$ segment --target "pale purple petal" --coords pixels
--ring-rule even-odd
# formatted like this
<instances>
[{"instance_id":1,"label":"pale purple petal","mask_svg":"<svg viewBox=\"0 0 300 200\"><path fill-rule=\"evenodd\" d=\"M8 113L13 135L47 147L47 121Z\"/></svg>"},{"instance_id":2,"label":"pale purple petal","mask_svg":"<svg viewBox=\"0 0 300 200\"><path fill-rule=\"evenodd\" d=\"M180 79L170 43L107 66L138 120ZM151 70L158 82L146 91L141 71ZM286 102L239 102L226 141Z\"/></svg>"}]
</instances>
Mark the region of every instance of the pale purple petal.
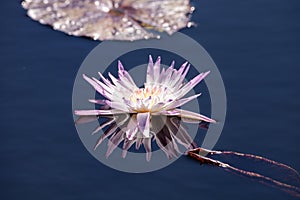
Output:
<instances>
[{"instance_id":1,"label":"pale purple petal","mask_svg":"<svg viewBox=\"0 0 300 200\"><path fill-rule=\"evenodd\" d=\"M135 128L127 130L126 133L126 137L128 140L132 140L136 137L138 130L138 129L136 126Z\"/></svg>"},{"instance_id":2,"label":"pale purple petal","mask_svg":"<svg viewBox=\"0 0 300 200\"><path fill-rule=\"evenodd\" d=\"M167 118L167 122L166 124L172 134L172 135L178 143L182 145L187 149L191 147L191 143L193 142L193 139L190 137L185 128L184 128L180 125L180 121L177 117L173 117L171 118Z\"/></svg>"},{"instance_id":3,"label":"pale purple petal","mask_svg":"<svg viewBox=\"0 0 300 200\"><path fill-rule=\"evenodd\" d=\"M175 147L173 145L173 139L166 138L167 142L167 145L165 146L170 156L170 158L175 157L175 158L178 157L179 152L177 152Z\"/></svg>"},{"instance_id":4,"label":"pale purple petal","mask_svg":"<svg viewBox=\"0 0 300 200\"><path fill-rule=\"evenodd\" d=\"M121 76L119 80L116 78L110 73L108 73L108 74L112 81L115 86L116 86L115 89L116 90L120 92L124 92L125 90L125 92L130 94L133 91L131 90L138 88L135 86L136 85L129 82L127 78L123 79L125 78ZM123 71L124 73L125 75L125 70ZM113 95L118 95L117 93Z\"/></svg>"},{"instance_id":5,"label":"pale purple petal","mask_svg":"<svg viewBox=\"0 0 300 200\"><path fill-rule=\"evenodd\" d=\"M153 67L153 72L154 82L156 82L157 84L160 74L160 66L161 58L159 55Z\"/></svg>"},{"instance_id":6,"label":"pale purple petal","mask_svg":"<svg viewBox=\"0 0 300 200\"><path fill-rule=\"evenodd\" d=\"M114 150L122 141L123 139L124 141L124 134L121 129L120 131L117 132L113 135L111 137L108 142L108 146L106 154L105 153L106 158L108 158Z\"/></svg>"},{"instance_id":7,"label":"pale purple petal","mask_svg":"<svg viewBox=\"0 0 300 200\"><path fill-rule=\"evenodd\" d=\"M120 60L118 62L118 72L119 76L123 76L124 74L124 68Z\"/></svg>"},{"instance_id":8,"label":"pale purple petal","mask_svg":"<svg viewBox=\"0 0 300 200\"><path fill-rule=\"evenodd\" d=\"M172 110L164 110L157 112L153 112L152 115L157 116L161 115L174 116L179 116L180 114L181 113L176 110L178 109L174 109Z\"/></svg>"},{"instance_id":9,"label":"pale purple petal","mask_svg":"<svg viewBox=\"0 0 300 200\"><path fill-rule=\"evenodd\" d=\"M100 137L97 141L96 144L94 148L95 149L99 146L104 139L108 137L112 134L115 133L116 130L121 126L129 119L129 115L127 114L123 114L121 115L117 115L113 117L114 121L112 121L116 123L111 124ZM95 129L94 133L96 131Z\"/></svg>"},{"instance_id":10,"label":"pale purple petal","mask_svg":"<svg viewBox=\"0 0 300 200\"><path fill-rule=\"evenodd\" d=\"M147 69L146 82L147 83L152 83L154 82L153 71L153 67L154 63L153 65L153 60L151 55L149 55L149 60Z\"/></svg>"},{"instance_id":11,"label":"pale purple petal","mask_svg":"<svg viewBox=\"0 0 300 200\"><path fill-rule=\"evenodd\" d=\"M135 118L133 117L131 117L127 125L126 136L127 139L132 140L135 138L138 131L137 123Z\"/></svg>"},{"instance_id":12,"label":"pale purple petal","mask_svg":"<svg viewBox=\"0 0 300 200\"><path fill-rule=\"evenodd\" d=\"M118 126L116 123L114 124L113 125L108 127L108 128L98 139L94 147L94 150L96 150L96 149L104 140L105 139L111 135L115 133L115 132L118 128Z\"/></svg>"},{"instance_id":13,"label":"pale purple petal","mask_svg":"<svg viewBox=\"0 0 300 200\"><path fill-rule=\"evenodd\" d=\"M183 117L181 117L181 119L183 122L192 124L195 123L193 124L198 124L204 121L202 120L189 118Z\"/></svg>"},{"instance_id":14,"label":"pale purple petal","mask_svg":"<svg viewBox=\"0 0 300 200\"><path fill-rule=\"evenodd\" d=\"M136 138L136 144L135 147L137 151L140 147L143 141L143 138Z\"/></svg>"},{"instance_id":15,"label":"pale purple petal","mask_svg":"<svg viewBox=\"0 0 300 200\"><path fill-rule=\"evenodd\" d=\"M202 93L191 96L190 97L181 99L174 101L165 107L166 110L171 109L182 106L183 105L196 98L200 96L201 94Z\"/></svg>"},{"instance_id":16,"label":"pale purple petal","mask_svg":"<svg viewBox=\"0 0 300 200\"><path fill-rule=\"evenodd\" d=\"M101 130L107 126L113 123L114 121L115 123L115 118L112 118L108 120L99 125L92 133L92 135L93 135Z\"/></svg>"},{"instance_id":17,"label":"pale purple petal","mask_svg":"<svg viewBox=\"0 0 300 200\"><path fill-rule=\"evenodd\" d=\"M186 94L193 88L201 81L211 72L209 70L208 72L202 73L198 75L195 77L181 88L178 92L174 93L174 97L175 95L177 99L178 99L182 97Z\"/></svg>"},{"instance_id":18,"label":"pale purple petal","mask_svg":"<svg viewBox=\"0 0 300 200\"><path fill-rule=\"evenodd\" d=\"M155 105L153 105L151 110L156 111L161 109L166 103L164 102L160 102ZM152 112L152 114L153 114L153 113Z\"/></svg>"},{"instance_id":19,"label":"pale purple petal","mask_svg":"<svg viewBox=\"0 0 300 200\"><path fill-rule=\"evenodd\" d=\"M130 111L127 105L122 102L112 102L107 100L106 103L108 105L112 108L120 110L126 112L130 112Z\"/></svg>"},{"instance_id":20,"label":"pale purple petal","mask_svg":"<svg viewBox=\"0 0 300 200\"><path fill-rule=\"evenodd\" d=\"M137 89L138 88L135 83L131 76L130 75L127 71L124 71L124 76L127 80L131 86L131 89Z\"/></svg>"},{"instance_id":21,"label":"pale purple petal","mask_svg":"<svg viewBox=\"0 0 300 200\"><path fill-rule=\"evenodd\" d=\"M150 135L150 113L148 112L144 112L146 113L137 113L137 124L140 131L142 133L144 137L148 138Z\"/></svg>"},{"instance_id":22,"label":"pale purple petal","mask_svg":"<svg viewBox=\"0 0 300 200\"><path fill-rule=\"evenodd\" d=\"M182 154L181 153L175 140L173 135L171 133L172 138L171 143L172 141L172 148L174 149L175 157L178 157L178 154Z\"/></svg>"},{"instance_id":23,"label":"pale purple petal","mask_svg":"<svg viewBox=\"0 0 300 200\"><path fill-rule=\"evenodd\" d=\"M119 60L118 63L118 73L119 77L126 86L130 88L130 89L137 88L136 84L135 83L130 75L124 68L121 62Z\"/></svg>"},{"instance_id":24,"label":"pale purple petal","mask_svg":"<svg viewBox=\"0 0 300 200\"><path fill-rule=\"evenodd\" d=\"M114 85L118 85L118 79L116 78L109 72L108 74L110 78Z\"/></svg>"},{"instance_id":25,"label":"pale purple petal","mask_svg":"<svg viewBox=\"0 0 300 200\"><path fill-rule=\"evenodd\" d=\"M216 121L203 115L189 111L180 109L174 109L172 110L162 111L155 113L151 113L154 115L159 115L176 116L185 118L189 118L201 121L207 121L205 122L215 123Z\"/></svg>"},{"instance_id":26,"label":"pale purple petal","mask_svg":"<svg viewBox=\"0 0 300 200\"><path fill-rule=\"evenodd\" d=\"M99 72L98 73L101 79L108 87L113 88L114 88L114 85L107 79Z\"/></svg>"},{"instance_id":27,"label":"pale purple petal","mask_svg":"<svg viewBox=\"0 0 300 200\"><path fill-rule=\"evenodd\" d=\"M216 123L216 121L215 120L205 116L198 113L193 112L185 110L177 109L176 110L181 114L179 115L185 118L189 118L193 119L200 120L212 123Z\"/></svg>"},{"instance_id":28,"label":"pale purple petal","mask_svg":"<svg viewBox=\"0 0 300 200\"><path fill-rule=\"evenodd\" d=\"M108 86L97 79L93 77L92 80L100 86L102 87L100 88L103 88L107 93L112 94L113 94L114 90L113 88Z\"/></svg>"},{"instance_id":29,"label":"pale purple petal","mask_svg":"<svg viewBox=\"0 0 300 200\"><path fill-rule=\"evenodd\" d=\"M161 81L164 81L166 75L165 70L165 68L161 68L163 69L161 70L158 82L161 83L163 82Z\"/></svg>"},{"instance_id":30,"label":"pale purple petal","mask_svg":"<svg viewBox=\"0 0 300 200\"><path fill-rule=\"evenodd\" d=\"M81 115L83 116L90 115L107 115L120 114L124 113L124 111L113 109L111 110L76 110L73 112L77 115Z\"/></svg>"},{"instance_id":31,"label":"pale purple petal","mask_svg":"<svg viewBox=\"0 0 300 200\"><path fill-rule=\"evenodd\" d=\"M127 113L121 113L123 114L115 115L114 116L115 120L118 125L121 126L126 122L127 122L130 117L131 116Z\"/></svg>"},{"instance_id":32,"label":"pale purple petal","mask_svg":"<svg viewBox=\"0 0 300 200\"><path fill-rule=\"evenodd\" d=\"M89 99L89 102L94 103L100 105L106 105L106 100L99 100L93 99Z\"/></svg>"},{"instance_id":33,"label":"pale purple petal","mask_svg":"<svg viewBox=\"0 0 300 200\"><path fill-rule=\"evenodd\" d=\"M135 142L135 140L131 140L125 139L123 144L122 157L123 158L125 158L127 154L128 150Z\"/></svg>"},{"instance_id":34,"label":"pale purple petal","mask_svg":"<svg viewBox=\"0 0 300 200\"><path fill-rule=\"evenodd\" d=\"M188 64L188 65L185 69L185 70L178 81L174 86L174 91L175 91L184 84L183 83L183 82L185 78L187 73L188 73L190 66L190 64Z\"/></svg>"},{"instance_id":35,"label":"pale purple petal","mask_svg":"<svg viewBox=\"0 0 300 200\"><path fill-rule=\"evenodd\" d=\"M180 85L182 81L180 81L182 76L182 74L184 70L188 63L189 62L185 62L180 68L177 72L176 70L172 76L170 84L169 82L170 87L173 87L174 88L175 84L176 86L179 81Z\"/></svg>"},{"instance_id":36,"label":"pale purple petal","mask_svg":"<svg viewBox=\"0 0 300 200\"><path fill-rule=\"evenodd\" d=\"M84 74L83 73L83 78L89 83L90 83L97 92L109 99L111 99L111 95L105 91L103 87L90 78L88 77Z\"/></svg>"},{"instance_id":37,"label":"pale purple petal","mask_svg":"<svg viewBox=\"0 0 300 200\"><path fill-rule=\"evenodd\" d=\"M151 158L152 151L151 150L151 138L144 138L143 140L143 144L146 151L146 160L149 162Z\"/></svg>"},{"instance_id":38,"label":"pale purple petal","mask_svg":"<svg viewBox=\"0 0 300 200\"><path fill-rule=\"evenodd\" d=\"M155 139L156 143L159 148L160 149L164 152L169 159L171 158L168 151L165 146L163 146L160 140L156 138Z\"/></svg>"},{"instance_id":39,"label":"pale purple petal","mask_svg":"<svg viewBox=\"0 0 300 200\"><path fill-rule=\"evenodd\" d=\"M111 107L107 105L104 105L100 107L100 110L109 110Z\"/></svg>"},{"instance_id":40,"label":"pale purple petal","mask_svg":"<svg viewBox=\"0 0 300 200\"><path fill-rule=\"evenodd\" d=\"M121 86L125 88L122 88L128 90L129 94L130 93L136 89L138 89L138 88L134 82L130 75L127 71L124 71L124 76L119 76L119 78L118 85L116 86ZM120 90L120 88L116 88L119 90Z\"/></svg>"},{"instance_id":41,"label":"pale purple petal","mask_svg":"<svg viewBox=\"0 0 300 200\"><path fill-rule=\"evenodd\" d=\"M167 77L166 75L165 82L166 83L167 83L171 80L170 79L172 76L174 72L174 69L175 61L172 61L171 65L170 66L166 71Z\"/></svg>"}]
</instances>

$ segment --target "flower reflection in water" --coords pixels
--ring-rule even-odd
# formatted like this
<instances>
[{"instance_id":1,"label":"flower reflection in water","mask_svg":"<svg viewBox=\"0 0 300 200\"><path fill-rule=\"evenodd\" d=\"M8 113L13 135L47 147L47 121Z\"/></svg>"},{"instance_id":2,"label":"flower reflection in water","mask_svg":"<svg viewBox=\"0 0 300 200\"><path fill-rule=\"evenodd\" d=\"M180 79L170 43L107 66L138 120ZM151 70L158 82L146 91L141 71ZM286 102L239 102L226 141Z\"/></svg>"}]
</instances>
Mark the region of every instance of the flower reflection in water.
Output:
<instances>
[{"instance_id":1,"label":"flower reflection in water","mask_svg":"<svg viewBox=\"0 0 300 200\"><path fill-rule=\"evenodd\" d=\"M300 175L296 170L289 166L263 157L250 154L246 154L232 151L220 151L208 150L197 146L197 145L189 135L187 130L179 117L153 116L151 122L151 137L146 138L140 133L130 140L126 136L126 128L130 123L130 126L137 126L136 115L124 114L120 114L112 116L100 116L106 119L99 125L92 134L96 133L102 129L105 129L104 133L95 142L94 150L106 139L108 139L108 146L106 154L107 158L116 148L122 148L122 157L125 158L128 151L133 151L137 150L143 145L146 152L146 158L149 162L151 158L151 152L154 151L153 146L156 146L163 151L169 159L179 156L183 153L192 158L197 160L202 164L207 164L223 168L225 170L233 173L284 191L293 196L300 197ZM76 120L76 124L80 124L92 121L97 120L99 116L81 116ZM209 123L207 122L198 122L201 128L208 129ZM187 152L180 152L178 145L181 145Z\"/></svg>"},{"instance_id":2,"label":"flower reflection in water","mask_svg":"<svg viewBox=\"0 0 300 200\"><path fill-rule=\"evenodd\" d=\"M151 129L150 133L150 137L144 137L142 133L138 131L136 135L130 139L126 135L127 129L133 129L138 127L137 123L136 114L116 114L118 115L100 117L107 119L99 125L92 134L96 133L102 129L105 129L104 133L95 142L94 150L108 137L108 146L106 156L107 158L119 145L122 150L122 157L125 158L128 150L134 145L137 151L143 145L146 152L146 158L149 162L151 158L151 152L153 151L152 142L160 149L166 154L167 158L171 159L178 156L182 154L178 145L181 145L185 150L190 150L196 147L196 145L193 140L190 136L187 131L181 123L179 117L156 116L152 116L150 125ZM97 120L97 117L93 116L81 116L77 119L76 124L84 123L93 120ZM204 127L208 124L205 122L199 122Z\"/></svg>"}]
</instances>

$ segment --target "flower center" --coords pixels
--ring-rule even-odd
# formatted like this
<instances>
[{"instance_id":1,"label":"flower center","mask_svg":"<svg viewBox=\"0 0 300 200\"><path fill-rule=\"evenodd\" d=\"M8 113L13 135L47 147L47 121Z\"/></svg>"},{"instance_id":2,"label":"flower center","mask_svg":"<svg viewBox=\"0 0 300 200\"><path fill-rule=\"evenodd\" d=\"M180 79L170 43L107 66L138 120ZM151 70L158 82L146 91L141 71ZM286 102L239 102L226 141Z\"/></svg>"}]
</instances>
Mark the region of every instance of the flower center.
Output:
<instances>
[{"instance_id":1,"label":"flower center","mask_svg":"<svg viewBox=\"0 0 300 200\"><path fill-rule=\"evenodd\" d=\"M142 100L149 99L149 97L159 96L159 95L161 92L161 88L159 88L155 86L151 88L150 87L142 88L140 88L136 90L131 94L130 99L130 100L135 101L138 99Z\"/></svg>"},{"instance_id":2,"label":"flower center","mask_svg":"<svg viewBox=\"0 0 300 200\"><path fill-rule=\"evenodd\" d=\"M130 100L133 104L134 105L134 109L139 112L146 112L153 111L153 105L154 107L157 103L162 102L163 98L163 91L161 87L155 86L147 86L144 88L140 88L134 91L130 96Z\"/></svg>"}]
</instances>

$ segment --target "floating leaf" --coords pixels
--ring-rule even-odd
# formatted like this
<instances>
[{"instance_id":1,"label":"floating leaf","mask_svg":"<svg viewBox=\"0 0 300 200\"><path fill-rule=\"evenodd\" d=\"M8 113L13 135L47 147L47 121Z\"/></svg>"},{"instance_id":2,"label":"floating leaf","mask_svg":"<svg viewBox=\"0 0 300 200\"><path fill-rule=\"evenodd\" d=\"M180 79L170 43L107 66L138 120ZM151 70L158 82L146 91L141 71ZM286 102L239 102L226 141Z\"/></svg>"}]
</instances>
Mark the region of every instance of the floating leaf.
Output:
<instances>
[{"instance_id":1,"label":"floating leaf","mask_svg":"<svg viewBox=\"0 0 300 200\"><path fill-rule=\"evenodd\" d=\"M70 35L79 36L84 36L92 38L95 40L127 40L131 41L140 39L159 38L159 35L150 32L145 29L153 29L157 31L163 31L172 34L182 28L191 26L190 15L194 9L190 4L189 0L26 0L22 2L22 6L29 11L26 13L33 19L43 24L51 25L55 29L66 33Z\"/></svg>"}]
</instances>

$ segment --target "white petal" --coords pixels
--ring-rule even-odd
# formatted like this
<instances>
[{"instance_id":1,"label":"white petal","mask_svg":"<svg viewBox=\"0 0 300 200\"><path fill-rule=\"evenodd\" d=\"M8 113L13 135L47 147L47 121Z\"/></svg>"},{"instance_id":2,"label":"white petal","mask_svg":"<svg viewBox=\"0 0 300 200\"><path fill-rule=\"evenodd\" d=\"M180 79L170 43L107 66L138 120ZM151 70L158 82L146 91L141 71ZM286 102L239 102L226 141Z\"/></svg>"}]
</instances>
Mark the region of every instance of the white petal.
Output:
<instances>
[{"instance_id":1,"label":"white petal","mask_svg":"<svg viewBox=\"0 0 300 200\"><path fill-rule=\"evenodd\" d=\"M132 110L129 110L129 108L125 103L121 102L112 102L107 100L106 103L108 105L112 108L124 111L125 112L129 112Z\"/></svg>"},{"instance_id":2,"label":"white petal","mask_svg":"<svg viewBox=\"0 0 300 200\"><path fill-rule=\"evenodd\" d=\"M89 102L101 105L107 105L106 102L106 100L101 100L103 99L98 100L94 99L89 99Z\"/></svg>"},{"instance_id":3,"label":"white petal","mask_svg":"<svg viewBox=\"0 0 300 200\"><path fill-rule=\"evenodd\" d=\"M85 75L86 74L83 74L83 78L89 83L93 86L96 91L105 97L109 99L111 99L112 96L106 91L105 90L103 87L93 80Z\"/></svg>"},{"instance_id":4,"label":"white petal","mask_svg":"<svg viewBox=\"0 0 300 200\"><path fill-rule=\"evenodd\" d=\"M149 60L147 69L146 82L147 83L152 83L154 82L153 71L153 60L151 55L149 55Z\"/></svg>"},{"instance_id":5,"label":"white petal","mask_svg":"<svg viewBox=\"0 0 300 200\"><path fill-rule=\"evenodd\" d=\"M156 83L158 83L159 78L160 74L160 67L161 57L159 56L156 61L153 67L153 71L154 81Z\"/></svg>"},{"instance_id":6,"label":"white petal","mask_svg":"<svg viewBox=\"0 0 300 200\"><path fill-rule=\"evenodd\" d=\"M201 81L211 72L209 70L208 72L202 73L198 75L191 80L186 84L177 92L173 95L178 99L182 97L186 94L193 88Z\"/></svg>"},{"instance_id":7,"label":"white petal","mask_svg":"<svg viewBox=\"0 0 300 200\"><path fill-rule=\"evenodd\" d=\"M182 106L183 105L196 98L200 96L201 94L202 93L191 96L190 97L177 100L176 100L172 102L163 109L166 109L167 110Z\"/></svg>"}]
</instances>

